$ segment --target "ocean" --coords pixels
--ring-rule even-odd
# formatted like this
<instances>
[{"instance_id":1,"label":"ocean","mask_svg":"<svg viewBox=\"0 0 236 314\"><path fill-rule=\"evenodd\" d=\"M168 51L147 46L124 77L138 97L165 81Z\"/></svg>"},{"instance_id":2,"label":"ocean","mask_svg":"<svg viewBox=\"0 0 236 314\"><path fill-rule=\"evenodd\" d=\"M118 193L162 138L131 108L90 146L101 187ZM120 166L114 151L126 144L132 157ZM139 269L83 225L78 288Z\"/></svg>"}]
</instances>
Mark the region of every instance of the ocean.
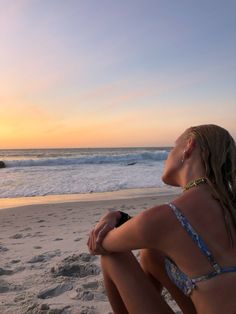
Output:
<instances>
[{"instance_id":1,"label":"ocean","mask_svg":"<svg viewBox=\"0 0 236 314\"><path fill-rule=\"evenodd\" d=\"M58 149L37 149L15 150L0 150L0 161L4 161L6 168L0 168L0 198L11 198L53 195L76 194L113 191L142 188L166 188L161 179L165 161L171 148L167 147L157 147L155 148L122 148Z\"/></svg>"}]
</instances>

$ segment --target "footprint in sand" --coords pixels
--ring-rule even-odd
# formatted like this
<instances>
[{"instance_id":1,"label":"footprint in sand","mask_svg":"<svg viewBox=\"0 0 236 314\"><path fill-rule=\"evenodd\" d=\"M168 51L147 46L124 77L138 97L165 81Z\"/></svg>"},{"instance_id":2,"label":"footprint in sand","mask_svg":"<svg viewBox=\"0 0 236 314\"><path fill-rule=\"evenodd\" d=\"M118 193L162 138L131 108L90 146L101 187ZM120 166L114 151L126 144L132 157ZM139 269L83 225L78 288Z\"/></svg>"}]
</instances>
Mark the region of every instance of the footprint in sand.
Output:
<instances>
[{"instance_id":1,"label":"footprint in sand","mask_svg":"<svg viewBox=\"0 0 236 314\"><path fill-rule=\"evenodd\" d=\"M18 294L14 297L13 301L17 303L18 302L20 302L26 299L27 295L27 293L25 292L21 292L23 293Z\"/></svg>"},{"instance_id":2,"label":"footprint in sand","mask_svg":"<svg viewBox=\"0 0 236 314\"><path fill-rule=\"evenodd\" d=\"M84 290L86 291L80 291L77 296L76 299L79 299L85 301L90 301L94 299L94 293L90 292L92 291L86 290L88 291Z\"/></svg>"},{"instance_id":3,"label":"footprint in sand","mask_svg":"<svg viewBox=\"0 0 236 314\"><path fill-rule=\"evenodd\" d=\"M10 261L10 263L15 264L20 262L22 260L18 259L14 259Z\"/></svg>"},{"instance_id":4,"label":"footprint in sand","mask_svg":"<svg viewBox=\"0 0 236 314\"><path fill-rule=\"evenodd\" d=\"M73 240L76 242L77 242L83 239L80 237L77 238Z\"/></svg>"},{"instance_id":5,"label":"footprint in sand","mask_svg":"<svg viewBox=\"0 0 236 314\"><path fill-rule=\"evenodd\" d=\"M3 280L0 279L0 293L4 293L10 291L11 289L11 285L7 282Z\"/></svg>"},{"instance_id":6,"label":"footprint in sand","mask_svg":"<svg viewBox=\"0 0 236 314\"><path fill-rule=\"evenodd\" d=\"M87 306L82 306L81 311L80 310L79 314L98 314L98 312L96 311L94 306L86 307Z\"/></svg>"},{"instance_id":7,"label":"footprint in sand","mask_svg":"<svg viewBox=\"0 0 236 314\"><path fill-rule=\"evenodd\" d=\"M98 288L99 286L99 282L97 281L91 281L93 282L89 282L82 285L83 288L86 289L94 290Z\"/></svg>"},{"instance_id":8,"label":"footprint in sand","mask_svg":"<svg viewBox=\"0 0 236 314\"><path fill-rule=\"evenodd\" d=\"M56 256L60 256L61 255L61 251L58 249L54 251L52 251L46 252L42 254L35 256L28 261L27 263L32 263L45 262Z\"/></svg>"},{"instance_id":9,"label":"footprint in sand","mask_svg":"<svg viewBox=\"0 0 236 314\"><path fill-rule=\"evenodd\" d=\"M37 231L39 232L35 232L32 236L33 237L44 237L47 235L41 233L43 232L39 231Z\"/></svg>"},{"instance_id":10,"label":"footprint in sand","mask_svg":"<svg viewBox=\"0 0 236 314\"><path fill-rule=\"evenodd\" d=\"M32 237L32 234L31 233L27 233L24 237L24 238L28 237Z\"/></svg>"},{"instance_id":11,"label":"footprint in sand","mask_svg":"<svg viewBox=\"0 0 236 314\"><path fill-rule=\"evenodd\" d=\"M45 222L45 220L41 219L36 222L39 223Z\"/></svg>"},{"instance_id":12,"label":"footprint in sand","mask_svg":"<svg viewBox=\"0 0 236 314\"><path fill-rule=\"evenodd\" d=\"M100 292L96 292L94 295L94 300L97 301L102 301L107 302L108 300L108 299L106 295L106 294Z\"/></svg>"},{"instance_id":13,"label":"footprint in sand","mask_svg":"<svg viewBox=\"0 0 236 314\"><path fill-rule=\"evenodd\" d=\"M61 313L66 314L70 314L71 312L71 306L69 305L61 307L60 308L56 307L56 308L52 305L46 304L48 303L38 304L34 302L34 303L27 307L26 312L23 313L30 313L28 314L35 313L45 313L57 314ZM51 306L53 307L51 308L50 306Z\"/></svg>"},{"instance_id":14,"label":"footprint in sand","mask_svg":"<svg viewBox=\"0 0 236 314\"><path fill-rule=\"evenodd\" d=\"M15 239L19 239L23 237L23 234L19 233L18 233L8 238Z\"/></svg>"},{"instance_id":15,"label":"footprint in sand","mask_svg":"<svg viewBox=\"0 0 236 314\"><path fill-rule=\"evenodd\" d=\"M10 275L14 272L13 271L8 269L0 268L0 276L5 275Z\"/></svg>"},{"instance_id":16,"label":"footprint in sand","mask_svg":"<svg viewBox=\"0 0 236 314\"><path fill-rule=\"evenodd\" d=\"M76 291L78 294L75 298L85 300L88 301L90 297L91 298L98 301L108 301L104 286L103 282L96 281L92 281L82 285L83 288L80 287L76 289Z\"/></svg>"},{"instance_id":17,"label":"footprint in sand","mask_svg":"<svg viewBox=\"0 0 236 314\"><path fill-rule=\"evenodd\" d=\"M37 249L41 249L43 247L39 246L35 246L32 248Z\"/></svg>"},{"instance_id":18,"label":"footprint in sand","mask_svg":"<svg viewBox=\"0 0 236 314\"><path fill-rule=\"evenodd\" d=\"M0 293L3 293L11 291L18 291L22 290L23 287L22 286L9 283L7 281L0 279Z\"/></svg>"},{"instance_id":19,"label":"footprint in sand","mask_svg":"<svg viewBox=\"0 0 236 314\"><path fill-rule=\"evenodd\" d=\"M0 252L5 252L9 250L8 248L0 244Z\"/></svg>"},{"instance_id":20,"label":"footprint in sand","mask_svg":"<svg viewBox=\"0 0 236 314\"><path fill-rule=\"evenodd\" d=\"M59 241L63 240L63 238L56 238L52 241Z\"/></svg>"},{"instance_id":21,"label":"footprint in sand","mask_svg":"<svg viewBox=\"0 0 236 314\"><path fill-rule=\"evenodd\" d=\"M108 301L108 299L105 293L103 292L91 290L85 290L81 288L77 288L70 296L71 299L79 299L85 301L89 301L93 300L100 301Z\"/></svg>"},{"instance_id":22,"label":"footprint in sand","mask_svg":"<svg viewBox=\"0 0 236 314\"><path fill-rule=\"evenodd\" d=\"M56 297L62 294L67 291L69 291L73 289L73 285L69 283L65 284L61 284L52 286L43 290L38 293L38 298L42 299L46 299Z\"/></svg>"},{"instance_id":23,"label":"footprint in sand","mask_svg":"<svg viewBox=\"0 0 236 314\"><path fill-rule=\"evenodd\" d=\"M33 229L31 227L27 227L27 228L20 230L20 232L29 231Z\"/></svg>"}]
</instances>

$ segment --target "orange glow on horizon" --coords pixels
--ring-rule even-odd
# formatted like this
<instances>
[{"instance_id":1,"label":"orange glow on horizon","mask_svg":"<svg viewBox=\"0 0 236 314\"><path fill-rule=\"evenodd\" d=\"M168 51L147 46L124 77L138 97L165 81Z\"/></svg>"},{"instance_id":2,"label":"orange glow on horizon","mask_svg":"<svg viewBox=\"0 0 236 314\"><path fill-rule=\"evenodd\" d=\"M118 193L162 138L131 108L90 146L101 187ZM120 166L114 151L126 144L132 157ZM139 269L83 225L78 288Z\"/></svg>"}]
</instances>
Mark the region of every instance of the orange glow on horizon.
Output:
<instances>
[{"instance_id":1,"label":"orange glow on horizon","mask_svg":"<svg viewBox=\"0 0 236 314\"><path fill-rule=\"evenodd\" d=\"M47 148L70 147L116 147L139 146L168 146L172 144L174 139L170 131L167 132L164 123L157 124L156 119L151 120L145 117L144 111L136 112L135 119L133 113L129 113L109 119L92 117L87 119L81 118L76 118L65 120L59 120L36 110L17 110L7 116L5 111L5 117L1 114L0 121L0 148Z\"/></svg>"},{"instance_id":2,"label":"orange glow on horizon","mask_svg":"<svg viewBox=\"0 0 236 314\"><path fill-rule=\"evenodd\" d=\"M184 116L179 115L177 120L176 118L178 109L172 111L171 117L165 108L157 107L147 110L147 108L140 108L134 112L131 108L125 112L117 113L116 115L105 112L84 115L64 118L60 114L43 110L37 106L23 105L9 108L1 106L0 111L0 149L35 148L40 148L101 147L141 147L172 146L177 137L189 126L198 124L213 122L201 119L195 114L194 109L189 109L189 116L192 116L191 123L187 122ZM233 123L230 128L234 129Z\"/></svg>"}]
</instances>

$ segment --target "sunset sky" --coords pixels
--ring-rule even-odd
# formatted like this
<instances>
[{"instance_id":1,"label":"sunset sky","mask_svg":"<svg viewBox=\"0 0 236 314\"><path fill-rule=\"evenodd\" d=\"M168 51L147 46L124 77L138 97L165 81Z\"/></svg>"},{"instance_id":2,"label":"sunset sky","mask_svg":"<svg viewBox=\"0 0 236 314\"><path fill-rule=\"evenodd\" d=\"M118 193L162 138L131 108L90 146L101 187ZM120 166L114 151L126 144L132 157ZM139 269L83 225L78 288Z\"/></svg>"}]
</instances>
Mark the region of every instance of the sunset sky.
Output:
<instances>
[{"instance_id":1,"label":"sunset sky","mask_svg":"<svg viewBox=\"0 0 236 314\"><path fill-rule=\"evenodd\" d=\"M177 136L191 125L210 123L218 124L228 129L236 139L236 0L201 0L197 1L187 0L118 0L0 0L0 148L81 147L154 146L172 145Z\"/></svg>"}]
</instances>

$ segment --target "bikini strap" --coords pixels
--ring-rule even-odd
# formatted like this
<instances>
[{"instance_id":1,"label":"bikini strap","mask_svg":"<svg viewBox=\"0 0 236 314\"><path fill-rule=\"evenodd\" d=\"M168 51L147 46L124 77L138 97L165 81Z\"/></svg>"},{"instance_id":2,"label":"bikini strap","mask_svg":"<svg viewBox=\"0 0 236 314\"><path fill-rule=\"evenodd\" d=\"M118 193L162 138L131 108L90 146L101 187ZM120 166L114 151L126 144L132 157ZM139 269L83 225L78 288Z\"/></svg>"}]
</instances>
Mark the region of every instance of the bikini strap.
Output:
<instances>
[{"instance_id":1,"label":"bikini strap","mask_svg":"<svg viewBox=\"0 0 236 314\"><path fill-rule=\"evenodd\" d=\"M205 242L201 237L194 229L188 220L184 215L174 204L170 203L168 205L170 206L177 218L183 227L185 229L192 239L197 245L202 252L207 258L213 267L216 273L220 273L221 272L221 268L220 266L215 260L213 256Z\"/></svg>"}]
</instances>

